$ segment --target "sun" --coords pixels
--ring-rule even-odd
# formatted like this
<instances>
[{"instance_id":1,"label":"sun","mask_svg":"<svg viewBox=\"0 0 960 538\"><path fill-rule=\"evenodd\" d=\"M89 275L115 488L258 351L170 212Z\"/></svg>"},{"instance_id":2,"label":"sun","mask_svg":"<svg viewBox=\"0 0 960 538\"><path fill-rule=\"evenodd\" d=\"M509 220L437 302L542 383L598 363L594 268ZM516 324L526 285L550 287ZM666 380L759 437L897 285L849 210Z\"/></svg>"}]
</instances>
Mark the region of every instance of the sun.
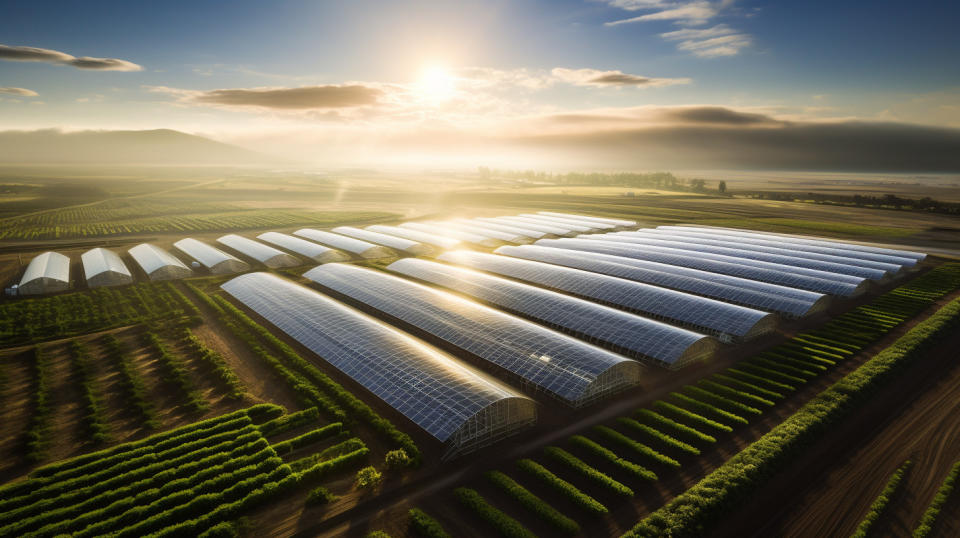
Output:
<instances>
[{"instance_id":1,"label":"sun","mask_svg":"<svg viewBox=\"0 0 960 538\"><path fill-rule=\"evenodd\" d=\"M432 65L424 68L421 72L417 84L417 89L425 99L433 101L444 101L453 97L457 90L456 83L456 79L450 71L442 66Z\"/></svg>"}]
</instances>

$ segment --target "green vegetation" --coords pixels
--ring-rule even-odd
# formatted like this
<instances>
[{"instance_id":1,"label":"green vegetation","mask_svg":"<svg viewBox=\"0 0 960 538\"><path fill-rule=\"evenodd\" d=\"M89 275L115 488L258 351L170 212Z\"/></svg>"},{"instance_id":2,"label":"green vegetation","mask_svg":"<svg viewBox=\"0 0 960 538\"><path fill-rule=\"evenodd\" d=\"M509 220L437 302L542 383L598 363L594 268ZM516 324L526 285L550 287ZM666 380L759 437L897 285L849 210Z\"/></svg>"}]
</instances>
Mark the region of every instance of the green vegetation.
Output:
<instances>
[{"instance_id":1,"label":"green vegetation","mask_svg":"<svg viewBox=\"0 0 960 538\"><path fill-rule=\"evenodd\" d=\"M454 490L454 495L461 504L476 514L485 521L499 534L507 538L535 538L535 535L520 523L487 502L477 491L467 488L458 488Z\"/></svg>"},{"instance_id":2,"label":"green vegetation","mask_svg":"<svg viewBox=\"0 0 960 538\"><path fill-rule=\"evenodd\" d=\"M319 420L319 412L315 406L301 411L281 416L258 426L263 436L268 437L285 432L315 421Z\"/></svg>"},{"instance_id":3,"label":"green vegetation","mask_svg":"<svg viewBox=\"0 0 960 538\"><path fill-rule=\"evenodd\" d=\"M596 458L606 462L625 474L646 481L653 481L657 479L657 475L651 471L639 465L620 457L614 452L591 440L583 436L575 435L569 439L570 444L580 448L585 452L590 454Z\"/></svg>"},{"instance_id":4,"label":"green vegetation","mask_svg":"<svg viewBox=\"0 0 960 538\"><path fill-rule=\"evenodd\" d=\"M242 382L226 361L222 355L211 349L198 339L189 328L183 328L183 339L195 358L205 365L212 373L221 386L227 390L227 397L234 400L240 400L245 396L246 390Z\"/></svg>"},{"instance_id":5,"label":"green vegetation","mask_svg":"<svg viewBox=\"0 0 960 538\"><path fill-rule=\"evenodd\" d=\"M568 452L560 448L551 446L544 449L544 453L553 460L563 464L574 471L606 489L610 492L619 496L626 497L631 497L635 494L632 489L594 468Z\"/></svg>"},{"instance_id":6,"label":"green vegetation","mask_svg":"<svg viewBox=\"0 0 960 538\"><path fill-rule=\"evenodd\" d=\"M892 474L884 488L880 494L870 507L867 513L855 532L851 538L865 538L869 535L871 527L875 524L891 500L893 496L898 490L908 470L912 466L912 461L908 460Z\"/></svg>"},{"instance_id":7,"label":"green vegetation","mask_svg":"<svg viewBox=\"0 0 960 538\"><path fill-rule=\"evenodd\" d=\"M97 288L87 291L46 297L17 300L0 305L0 346L4 347L24 343L48 340L89 333L117 327L161 320L189 321L196 314L195 306L185 300L170 282L160 283L142 283L116 288Z\"/></svg>"},{"instance_id":8,"label":"green vegetation","mask_svg":"<svg viewBox=\"0 0 960 538\"><path fill-rule=\"evenodd\" d=\"M567 517L558 511L505 474L498 471L491 471L486 473L486 478L529 511L549 524L559 532L569 535L577 534L580 530L579 525L573 520Z\"/></svg>"},{"instance_id":9,"label":"green vegetation","mask_svg":"<svg viewBox=\"0 0 960 538\"><path fill-rule=\"evenodd\" d=\"M403 449L396 449L386 452L384 459L385 467L388 469L398 469L407 467L412 463L409 457Z\"/></svg>"},{"instance_id":10,"label":"green vegetation","mask_svg":"<svg viewBox=\"0 0 960 538\"><path fill-rule=\"evenodd\" d=\"M37 345L31 351L30 362L34 381L33 394L33 407L29 425L26 435L26 460L32 463L39 462L45 456L49 441L49 424L52 417L51 400L50 360L48 355Z\"/></svg>"},{"instance_id":11,"label":"green vegetation","mask_svg":"<svg viewBox=\"0 0 960 538\"><path fill-rule=\"evenodd\" d=\"M820 394L789 418L735 456L687 491L639 523L629 536L689 536L698 534L736 503L750 496L766 479L788 463L796 453L841 420L885 383L891 381L902 367L921 356L941 338L960 325L960 300L952 302L912 329L890 346Z\"/></svg>"},{"instance_id":12,"label":"green vegetation","mask_svg":"<svg viewBox=\"0 0 960 538\"><path fill-rule=\"evenodd\" d=\"M359 489L375 489L381 483L383 478L382 474L372 466L368 466L359 470L356 475L356 484Z\"/></svg>"},{"instance_id":13,"label":"green vegetation","mask_svg":"<svg viewBox=\"0 0 960 538\"><path fill-rule=\"evenodd\" d=\"M309 492L306 500L306 504L310 505L327 504L336 500L340 497L332 493L322 486L318 486Z\"/></svg>"},{"instance_id":14,"label":"green vegetation","mask_svg":"<svg viewBox=\"0 0 960 538\"><path fill-rule=\"evenodd\" d=\"M341 433L343 427L342 423L332 423L285 441L273 445L274 450L281 455L287 454L295 450Z\"/></svg>"},{"instance_id":15,"label":"green vegetation","mask_svg":"<svg viewBox=\"0 0 960 538\"><path fill-rule=\"evenodd\" d=\"M693 446L683 442L650 426L626 417L618 417L617 422L624 426L658 441L662 444L690 455L700 455L700 450Z\"/></svg>"},{"instance_id":16,"label":"green vegetation","mask_svg":"<svg viewBox=\"0 0 960 538\"><path fill-rule=\"evenodd\" d=\"M953 466L922 517L920 523L913 533L913 538L924 538L932 532L937 519L944 506L954 492L957 480L960 475L960 460L953 465Z\"/></svg>"},{"instance_id":17,"label":"green vegetation","mask_svg":"<svg viewBox=\"0 0 960 538\"><path fill-rule=\"evenodd\" d=\"M711 436L659 414L651 410L645 409L641 409L636 412L636 416L646 424L655 426L672 432L692 443L698 443L711 444L716 442L715 438Z\"/></svg>"},{"instance_id":18,"label":"green vegetation","mask_svg":"<svg viewBox=\"0 0 960 538\"><path fill-rule=\"evenodd\" d=\"M594 515L600 515L608 513L608 509L601 503L581 491L573 485L566 481L558 477L541 465L529 459L524 459L517 462L518 467L568 499L577 506Z\"/></svg>"},{"instance_id":19,"label":"green vegetation","mask_svg":"<svg viewBox=\"0 0 960 538\"><path fill-rule=\"evenodd\" d=\"M108 438L106 420L101 397L94 385L93 359L87 346L79 341L73 340L70 346L71 355L76 375L79 379L82 392L82 402L83 414L82 421L85 433L90 441L95 444L104 443Z\"/></svg>"},{"instance_id":20,"label":"green vegetation","mask_svg":"<svg viewBox=\"0 0 960 538\"><path fill-rule=\"evenodd\" d=\"M128 401L140 414L145 426L152 429L158 429L160 425L155 408L149 400L145 383L139 372L133 364L133 359L118 338L112 334L108 334L103 340L107 350L107 356L113 362L115 367L120 372L120 383Z\"/></svg>"},{"instance_id":21,"label":"green vegetation","mask_svg":"<svg viewBox=\"0 0 960 538\"><path fill-rule=\"evenodd\" d=\"M201 412L209 409L209 405L205 400L193 381L181 358L173 354L162 340L154 332L147 332L145 336L146 342L155 353L164 373L164 380L176 387L186 402L188 407L195 412Z\"/></svg>"},{"instance_id":22,"label":"green vegetation","mask_svg":"<svg viewBox=\"0 0 960 538\"><path fill-rule=\"evenodd\" d=\"M656 463L670 467L679 468L680 464L674 459L664 455L645 445L634 440L611 428L602 425L594 427L594 431L601 435L606 439L626 447Z\"/></svg>"},{"instance_id":23,"label":"green vegetation","mask_svg":"<svg viewBox=\"0 0 960 538\"><path fill-rule=\"evenodd\" d=\"M705 426L719 432L731 432L733 428L702 416L667 402L659 400L653 403L654 408L678 418L700 426Z\"/></svg>"},{"instance_id":24,"label":"green vegetation","mask_svg":"<svg viewBox=\"0 0 960 538\"><path fill-rule=\"evenodd\" d=\"M438 521L419 508L411 508L409 512L410 521L409 526L413 533L422 538L451 538Z\"/></svg>"}]
</instances>

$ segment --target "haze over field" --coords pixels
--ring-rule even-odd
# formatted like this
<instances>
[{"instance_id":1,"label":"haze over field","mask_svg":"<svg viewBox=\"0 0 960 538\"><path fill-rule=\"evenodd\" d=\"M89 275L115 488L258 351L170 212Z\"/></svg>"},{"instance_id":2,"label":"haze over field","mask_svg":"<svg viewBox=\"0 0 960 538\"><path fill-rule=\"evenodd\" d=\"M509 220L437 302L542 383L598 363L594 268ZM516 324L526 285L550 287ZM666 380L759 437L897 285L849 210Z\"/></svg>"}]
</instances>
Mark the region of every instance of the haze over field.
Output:
<instances>
[{"instance_id":1,"label":"haze over field","mask_svg":"<svg viewBox=\"0 0 960 538\"><path fill-rule=\"evenodd\" d=\"M229 8L211 3L54 5L43 1L6 6L0 31L0 162L32 163L301 164L307 166L424 166L474 169L477 165L547 169L822 170L888 172L951 172L960 170L960 44L953 36L959 8L947 2L873 2L867 14L862 6L820 2L782 4L743 0L574 0L557 2L231 2Z\"/></svg>"}]
</instances>

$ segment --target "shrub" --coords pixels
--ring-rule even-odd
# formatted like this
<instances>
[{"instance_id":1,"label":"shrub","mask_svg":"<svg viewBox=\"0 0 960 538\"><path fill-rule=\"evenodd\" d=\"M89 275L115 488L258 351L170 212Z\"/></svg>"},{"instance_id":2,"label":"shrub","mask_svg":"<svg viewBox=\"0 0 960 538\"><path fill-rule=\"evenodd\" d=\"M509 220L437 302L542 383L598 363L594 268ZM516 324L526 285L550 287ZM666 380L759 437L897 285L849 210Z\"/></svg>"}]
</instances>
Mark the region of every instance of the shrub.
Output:
<instances>
[{"instance_id":1,"label":"shrub","mask_svg":"<svg viewBox=\"0 0 960 538\"><path fill-rule=\"evenodd\" d=\"M322 486L320 486L310 491L306 500L306 504L310 505L327 504L339 498L339 496L335 495Z\"/></svg>"},{"instance_id":2,"label":"shrub","mask_svg":"<svg viewBox=\"0 0 960 538\"><path fill-rule=\"evenodd\" d=\"M461 504L475 513L488 523L501 535L508 538L535 538L535 535L516 520L491 505L475 490L466 488L458 488L454 490L454 495Z\"/></svg>"},{"instance_id":3,"label":"shrub","mask_svg":"<svg viewBox=\"0 0 960 538\"><path fill-rule=\"evenodd\" d=\"M418 508L414 508L409 511L410 520L409 527L414 533L422 538L451 538L449 534L445 531L440 523L422 510Z\"/></svg>"},{"instance_id":4,"label":"shrub","mask_svg":"<svg viewBox=\"0 0 960 538\"><path fill-rule=\"evenodd\" d=\"M356 486L361 489L375 489L381 482L383 478L382 474L370 465L359 470L356 474Z\"/></svg>"},{"instance_id":5,"label":"shrub","mask_svg":"<svg viewBox=\"0 0 960 538\"><path fill-rule=\"evenodd\" d=\"M259 426L261 433L266 437L268 437L282 433L319 419L319 410L315 407L311 407L304 410L279 417L264 423Z\"/></svg>"},{"instance_id":6,"label":"shrub","mask_svg":"<svg viewBox=\"0 0 960 538\"><path fill-rule=\"evenodd\" d=\"M411 464L411 460L403 449L395 449L387 452L385 456L385 467L392 470L406 467Z\"/></svg>"},{"instance_id":7,"label":"shrub","mask_svg":"<svg viewBox=\"0 0 960 538\"><path fill-rule=\"evenodd\" d=\"M573 520L565 516L502 472L496 471L489 471L485 476L495 485L535 515L549 524L561 533L571 535L580 532L580 526Z\"/></svg>"}]
</instances>

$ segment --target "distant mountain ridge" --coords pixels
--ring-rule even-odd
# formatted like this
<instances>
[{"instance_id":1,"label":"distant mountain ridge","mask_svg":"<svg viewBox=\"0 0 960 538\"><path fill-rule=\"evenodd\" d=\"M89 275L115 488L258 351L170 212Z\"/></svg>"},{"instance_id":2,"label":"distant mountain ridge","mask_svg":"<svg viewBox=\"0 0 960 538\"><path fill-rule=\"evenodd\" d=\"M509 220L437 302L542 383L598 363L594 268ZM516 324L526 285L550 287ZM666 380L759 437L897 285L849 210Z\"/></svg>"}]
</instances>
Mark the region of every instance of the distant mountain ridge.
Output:
<instances>
[{"instance_id":1,"label":"distant mountain ridge","mask_svg":"<svg viewBox=\"0 0 960 538\"><path fill-rule=\"evenodd\" d=\"M141 130L86 131L66 132L54 129L30 131L0 131L0 164L118 164L141 165L259 165L280 163L280 159L200 136L169 129Z\"/></svg>"}]
</instances>

